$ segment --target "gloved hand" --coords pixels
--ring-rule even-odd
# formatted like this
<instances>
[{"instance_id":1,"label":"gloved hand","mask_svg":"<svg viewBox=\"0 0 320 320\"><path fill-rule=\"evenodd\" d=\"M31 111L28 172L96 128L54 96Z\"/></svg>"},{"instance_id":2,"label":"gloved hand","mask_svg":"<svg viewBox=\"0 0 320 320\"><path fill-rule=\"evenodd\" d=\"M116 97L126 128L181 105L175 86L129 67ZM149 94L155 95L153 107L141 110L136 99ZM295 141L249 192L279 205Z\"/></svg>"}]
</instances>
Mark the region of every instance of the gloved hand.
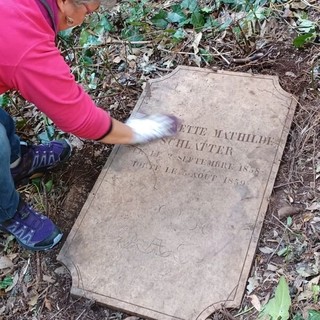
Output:
<instances>
[{"instance_id":1,"label":"gloved hand","mask_svg":"<svg viewBox=\"0 0 320 320\"><path fill-rule=\"evenodd\" d=\"M172 136L177 133L179 121L176 117L171 115L157 114L151 115L137 114L133 117L128 119L126 123L134 132L134 138L133 144L140 144L150 142L159 139Z\"/></svg>"}]
</instances>

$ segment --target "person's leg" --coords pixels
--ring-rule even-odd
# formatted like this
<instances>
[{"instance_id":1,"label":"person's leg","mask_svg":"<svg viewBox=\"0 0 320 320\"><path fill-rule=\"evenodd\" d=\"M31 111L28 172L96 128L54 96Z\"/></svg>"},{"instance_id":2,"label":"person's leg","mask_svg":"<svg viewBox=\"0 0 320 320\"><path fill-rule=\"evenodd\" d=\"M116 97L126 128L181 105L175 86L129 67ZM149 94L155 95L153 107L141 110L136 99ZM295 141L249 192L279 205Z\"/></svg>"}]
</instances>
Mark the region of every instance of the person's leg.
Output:
<instances>
[{"instance_id":1,"label":"person's leg","mask_svg":"<svg viewBox=\"0 0 320 320\"><path fill-rule=\"evenodd\" d=\"M19 200L19 195L15 188L13 179L11 173L10 168L11 148L10 143L5 126L0 122L0 169L0 223L13 217L18 208Z\"/></svg>"},{"instance_id":2,"label":"person's leg","mask_svg":"<svg viewBox=\"0 0 320 320\"><path fill-rule=\"evenodd\" d=\"M50 249L58 243L62 237L62 233L51 220L46 217L32 208L22 200L18 192L16 191L14 182L10 168L10 164L19 158L20 148L19 138L15 134L14 122L8 118L11 116L4 112L0 112L0 191L0 229L15 236L18 242L24 247L30 250L46 250Z\"/></svg>"},{"instance_id":3,"label":"person's leg","mask_svg":"<svg viewBox=\"0 0 320 320\"><path fill-rule=\"evenodd\" d=\"M15 131L15 125L13 120L11 116L1 108L0 109L0 123L4 126L6 133L7 138L9 142L11 150L10 159L10 163L13 163L19 159L20 155L20 140Z\"/></svg>"}]
</instances>

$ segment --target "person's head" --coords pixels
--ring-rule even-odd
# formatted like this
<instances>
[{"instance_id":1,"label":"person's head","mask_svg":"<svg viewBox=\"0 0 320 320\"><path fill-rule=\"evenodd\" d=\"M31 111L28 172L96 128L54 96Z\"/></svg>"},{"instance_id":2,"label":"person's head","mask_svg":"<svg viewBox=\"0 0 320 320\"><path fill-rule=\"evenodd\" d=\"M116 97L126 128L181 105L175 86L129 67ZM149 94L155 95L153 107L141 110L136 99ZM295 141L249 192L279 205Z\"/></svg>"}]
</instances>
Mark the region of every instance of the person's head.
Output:
<instances>
[{"instance_id":1,"label":"person's head","mask_svg":"<svg viewBox=\"0 0 320 320\"><path fill-rule=\"evenodd\" d=\"M57 4L59 9L59 26L58 24L59 31L74 27L78 25L82 24L86 16L87 15L97 10L102 2L101 0L57 0Z\"/></svg>"}]
</instances>

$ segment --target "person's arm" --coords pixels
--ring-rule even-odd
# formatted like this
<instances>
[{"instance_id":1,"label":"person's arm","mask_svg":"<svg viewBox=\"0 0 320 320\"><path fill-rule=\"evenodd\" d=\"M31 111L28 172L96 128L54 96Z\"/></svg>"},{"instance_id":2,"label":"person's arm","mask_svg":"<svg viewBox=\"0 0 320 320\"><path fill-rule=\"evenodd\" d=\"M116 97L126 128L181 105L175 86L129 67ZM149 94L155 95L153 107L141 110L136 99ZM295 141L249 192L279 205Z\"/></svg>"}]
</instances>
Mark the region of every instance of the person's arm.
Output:
<instances>
[{"instance_id":1,"label":"person's arm","mask_svg":"<svg viewBox=\"0 0 320 320\"><path fill-rule=\"evenodd\" d=\"M154 140L171 136L177 133L178 120L173 116L159 114L151 115L135 115L128 120L125 124L111 118L109 114L102 109L97 107L88 94L84 92L83 88L75 82L74 76L70 74L70 70L57 49L49 46L45 43L41 43L27 54L17 67L15 74L15 83L14 87L19 90L26 99L33 103L43 112L61 129L66 132L71 133L81 138L99 141L108 144L136 144L146 143Z\"/></svg>"},{"instance_id":2,"label":"person's arm","mask_svg":"<svg viewBox=\"0 0 320 320\"><path fill-rule=\"evenodd\" d=\"M174 136L178 131L179 120L175 116L162 114L155 114L149 115L139 114L129 118L125 124L118 121L112 118L112 127L110 132L103 138L99 141L103 143L112 144L138 144L150 142L159 139Z\"/></svg>"},{"instance_id":3,"label":"person's arm","mask_svg":"<svg viewBox=\"0 0 320 320\"><path fill-rule=\"evenodd\" d=\"M111 126L111 118L108 112L97 106L91 98L75 80L74 76L70 73L70 69L53 42L50 46L49 41L40 43L28 51L16 67L12 87L20 91L21 95L26 99L32 103L52 120L58 128L67 133L71 133L80 138L94 140L100 139L110 132Z\"/></svg>"},{"instance_id":4,"label":"person's arm","mask_svg":"<svg viewBox=\"0 0 320 320\"><path fill-rule=\"evenodd\" d=\"M100 140L98 141L107 144L131 144L134 140L134 133L132 129L127 125L118 121L118 120L112 118L112 128L110 132L104 137Z\"/></svg>"}]
</instances>

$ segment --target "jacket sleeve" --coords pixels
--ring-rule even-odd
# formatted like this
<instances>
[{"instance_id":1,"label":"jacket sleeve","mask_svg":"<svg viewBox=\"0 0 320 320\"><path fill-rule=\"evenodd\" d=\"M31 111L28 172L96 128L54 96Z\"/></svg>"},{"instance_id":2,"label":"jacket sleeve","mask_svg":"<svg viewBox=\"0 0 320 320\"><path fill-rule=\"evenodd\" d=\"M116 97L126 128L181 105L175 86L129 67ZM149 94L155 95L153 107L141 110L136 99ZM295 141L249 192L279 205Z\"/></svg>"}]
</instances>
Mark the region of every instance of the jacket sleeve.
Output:
<instances>
[{"instance_id":1,"label":"jacket sleeve","mask_svg":"<svg viewBox=\"0 0 320 320\"><path fill-rule=\"evenodd\" d=\"M36 45L27 52L16 67L13 79L13 85L21 94L26 99L32 103L45 114L62 130L82 138L91 139L98 139L104 136L111 128L111 118L107 112L97 106L79 84L77 84L74 77L71 73L69 67L56 47L54 43L45 42Z\"/></svg>"}]
</instances>

